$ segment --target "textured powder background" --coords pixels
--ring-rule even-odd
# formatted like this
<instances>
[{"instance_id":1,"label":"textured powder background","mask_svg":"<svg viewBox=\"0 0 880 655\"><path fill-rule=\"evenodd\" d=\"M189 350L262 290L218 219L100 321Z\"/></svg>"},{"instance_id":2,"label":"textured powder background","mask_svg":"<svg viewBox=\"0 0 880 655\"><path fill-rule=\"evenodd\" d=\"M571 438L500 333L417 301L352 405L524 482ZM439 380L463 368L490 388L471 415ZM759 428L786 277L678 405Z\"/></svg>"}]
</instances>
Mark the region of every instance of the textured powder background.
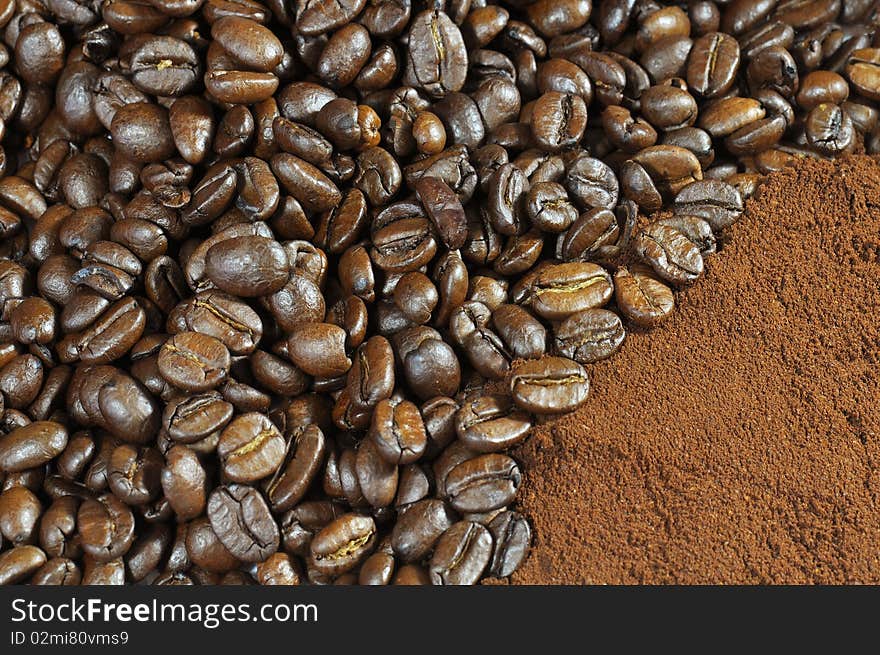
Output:
<instances>
[{"instance_id":1,"label":"textured powder background","mask_svg":"<svg viewBox=\"0 0 880 655\"><path fill-rule=\"evenodd\" d=\"M520 509L532 519L537 537L531 555L511 582L527 584L586 583L880 583L880 330L880 165L868 157L855 157L838 163L807 161L770 177L729 234L721 252L707 259L707 274L693 287L677 295L677 311L666 323L651 332L630 334L620 352L608 361L589 367L593 387L587 404L577 413L541 426L515 456L524 465L525 477Z\"/></svg>"}]
</instances>

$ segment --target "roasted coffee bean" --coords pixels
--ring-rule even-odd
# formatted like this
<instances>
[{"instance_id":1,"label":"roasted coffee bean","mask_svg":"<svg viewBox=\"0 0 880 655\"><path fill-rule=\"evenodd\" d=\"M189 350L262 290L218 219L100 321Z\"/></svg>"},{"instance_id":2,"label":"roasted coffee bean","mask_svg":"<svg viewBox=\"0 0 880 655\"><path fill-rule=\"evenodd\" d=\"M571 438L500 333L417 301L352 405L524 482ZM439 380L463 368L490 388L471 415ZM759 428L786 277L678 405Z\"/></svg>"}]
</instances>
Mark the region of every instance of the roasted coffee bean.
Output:
<instances>
[{"instance_id":1,"label":"roasted coffee bean","mask_svg":"<svg viewBox=\"0 0 880 655\"><path fill-rule=\"evenodd\" d=\"M696 216L703 218L716 230L724 229L737 220L743 211L743 201L738 191L731 185L719 180L705 180L690 184L682 189L675 198L674 207L676 214Z\"/></svg>"},{"instance_id":2,"label":"roasted coffee bean","mask_svg":"<svg viewBox=\"0 0 880 655\"><path fill-rule=\"evenodd\" d=\"M837 155L850 151L853 147L856 134L851 118L841 107L835 104L823 103L813 108L805 119L804 126L807 143L815 150L821 154L830 156Z\"/></svg>"},{"instance_id":3,"label":"roasted coffee bean","mask_svg":"<svg viewBox=\"0 0 880 655\"><path fill-rule=\"evenodd\" d=\"M168 382L181 389L192 392L202 392L214 388L226 379L231 365L230 355L226 346L216 338L194 332L181 332L167 340L159 352L158 361L159 372Z\"/></svg>"},{"instance_id":4,"label":"roasted coffee bean","mask_svg":"<svg viewBox=\"0 0 880 655\"><path fill-rule=\"evenodd\" d=\"M587 115L586 104L581 96L553 91L549 91L538 98L532 110L530 126L532 135L537 145L546 151L555 152L572 147L581 139L587 124Z\"/></svg>"},{"instance_id":5,"label":"roasted coffee bean","mask_svg":"<svg viewBox=\"0 0 880 655\"><path fill-rule=\"evenodd\" d=\"M494 394L466 401L456 413L455 422L456 432L464 445L476 452L496 452L506 450L523 441L530 434L531 422L525 413L513 407L508 397Z\"/></svg>"},{"instance_id":6,"label":"roasted coffee bean","mask_svg":"<svg viewBox=\"0 0 880 655\"><path fill-rule=\"evenodd\" d=\"M430 564L431 583L441 585L468 585L476 583L489 563L493 552L493 539L488 529L480 524L469 521L461 521L450 527L438 540Z\"/></svg>"},{"instance_id":7,"label":"roasted coffee bean","mask_svg":"<svg viewBox=\"0 0 880 655\"><path fill-rule=\"evenodd\" d=\"M670 288L641 269L633 269L621 268L614 275L615 296L618 307L625 317L640 327L651 327L671 314L674 307L674 298Z\"/></svg>"},{"instance_id":8,"label":"roasted coffee bean","mask_svg":"<svg viewBox=\"0 0 880 655\"><path fill-rule=\"evenodd\" d=\"M108 478L110 489L117 498L130 505L144 505L156 499L161 491L160 475L164 463L160 454L154 448L146 447L138 447L131 444L122 444L115 449L111 456L108 469Z\"/></svg>"},{"instance_id":9,"label":"roasted coffee bean","mask_svg":"<svg viewBox=\"0 0 880 655\"><path fill-rule=\"evenodd\" d=\"M317 533L311 543L309 550L309 563L321 573L330 576L336 576L353 569L374 549L377 539L375 522L371 517L350 513L336 518Z\"/></svg>"},{"instance_id":10,"label":"roasted coffee bean","mask_svg":"<svg viewBox=\"0 0 880 655\"><path fill-rule=\"evenodd\" d=\"M284 439L279 431L266 416L256 413L247 413L233 419L222 431L217 447L217 453L223 473L231 481L244 483L255 482L268 476L275 472L283 461L286 448Z\"/></svg>"},{"instance_id":11,"label":"roasted coffee bean","mask_svg":"<svg viewBox=\"0 0 880 655\"><path fill-rule=\"evenodd\" d=\"M249 297L267 295L279 290L287 281L289 272L287 256L280 244L272 239L256 236L242 236L223 240L212 246L206 253L205 270L207 277L221 290L234 295Z\"/></svg>"},{"instance_id":12,"label":"roasted coffee bean","mask_svg":"<svg viewBox=\"0 0 880 655\"><path fill-rule=\"evenodd\" d=\"M134 540L135 520L130 509L112 494L105 494L97 498L86 500L80 505L77 515L77 524L83 551L97 562L108 562L125 554L131 546Z\"/></svg>"},{"instance_id":13,"label":"roasted coffee bean","mask_svg":"<svg viewBox=\"0 0 880 655\"><path fill-rule=\"evenodd\" d=\"M369 432L369 436L375 446L376 453L384 460L395 465L404 465L418 460L424 452L427 444L427 436L422 417L417 406L409 401L398 402L384 398L375 406Z\"/></svg>"},{"instance_id":14,"label":"roasted coffee bean","mask_svg":"<svg viewBox=\"0 0 880 655\"><path fill-rule=\"evenodd\" d=\"M541 317L550 320L561 320L578 311L602 306L609 300L613 291L610 275L599 265L588 263L565 263L551 265L525 277L513 288L512 295L514 302L526 304Z\"/></svg>"},{"instance_id":15,"label":"roasted coffee bean","mask_svg":"<svg viewBox=\"0 0 880 655\"><path fill-rule=\"evenodd\" d=\"M451 469L446 477L445 492L453 508L460 512L487 512L507 505L515 495L521 481L521 473L515 461L506 455L496 454L484 454L464 461Z\"/></svg>"},{"instance_id":16,"label":"roasted coffee bean","mask_svg":"<svg viewBox=\"0 0 880 655\"><path fill-rule=\"evenodd\" d=\"M517 405L536 414L558 413L572 411L585 402L589 391L589 382L586 371L580 364L567 358L550 356L539 360L530 360L519 363L512 368L512 375L510 384L511 394Z\"/></svg>"},{"instance_id":17,"label":"roasted coffee bean","mask_svg":"<svg viewBox=\"0 0 880 655\"><path fill-rule=\"evenodd\" d=\"M432 97L439 98L450 92L458 92L464 84L467 72L468 58L464 40L459 29L445 12L437 10L419 13L412 21L408 35L409 51L403 78L405 84L420 88Z\"/></svg>"},{"instance_id":18,"label":"roasted coffee bean","mask_svg":"<svg viewBox=\"0 0 880 655\"><path fill-rule=\"evenodd\" d=\"M206 503L206 491L207 477L204 469L195 453L185 446L177 445L171 447L165 455L165 464L160 475L161 486L166 498L180 521L190 520L200 515L204 510Z\"/></svg>"},{"instance_id":19,"label":"roasted coffee bean","mask_svg":"<svg viewBox=\"0 0 880 655\"><path fill-rule=\"evenodd\" d=\"M207 511L211 526L219 539L232 555L243 562L261 562L277 550L280 538L278 527L262 495L254 487L238 484L232 484L216 488L210 495L208 500Z\"/></svg>"},{"instance_id":20,"label":"roasted coffee bean","mask_svg":"<svg viewBox=\"0 0 880 655\"><path fill-rule=\"evenodd\" d=\"M35 421L14 430L0 438L0 470L9 473L18 472L44 465L59 455L67 445L68 433L64 426L53 421Z\"/></svg>"},{"instance_id":21,"label":"roasted coffee bean","mask_svg":"<svg viewBox=\"0 0 880 655\"><path fill-rule=\"evenodd\" d=\"M873 48L864 48L856 50L851 53L846 65L846 75L850 83L858 93L866 98L874 100L880 99L880 50Z\"/></svg>"},{"instance_id":22,"label":"roasted coffee bean","mask_svg":"<svg viewBox=\"0 0 880 655\"><path fill-rule=\"evenodd\" d=\"M727 34L712 32L703 36L695 41L688 60L687 79L689 86L698 94L707 98L719 97L729 90L734 83L740 62L740 46L735 38Z\"/></svg>"},{"instance_id":23,"label":"roasted coffee bean","mask_svg":"<svg viewBox=\"0 0 880 655\"><path fill-rule=\"evenodd\" d=\"M660 277L675 285L692 284L703 272L703 260L698 247L682 233L670 226L654 223L639 231L635 238L634 244L637 255L646 263L650 265Z\"/></svg>"},{"instance_id":24,"label":"roasted coffee bean","mask_svg":"<svg viewBox=\"0 0 880 655\"><path fill-rule=\"evenodd\" d=\"M286 461L276 472L266 486L266 493L274 512L286 511L298 503L305 495L310 485L318 475L323 464L326 448L324 435L316 425L307 425L293 429L293 434L288 438Z\"/></svg>"},{"instance_id":25,"label":"roasted coffee bean","mask_svg":"<svg viewBox=\"0 0 880 655\"><path fill-rule=\"evenodd\" d=\"M529 551L531 539L531 530L528 522L520 513L505 511L497 515L488 525L494 544L492 556L488 569L489 575L496 577L506 577L512 574L525 559Z\"/></svg>"},{"instance_id":26,"label":"roasted coffee bean","mask_svg":"<svg viewBox=\"0 0 880 655\"><path fill-rule=\"evenodd\" d=\"M619 317L612 312L602 309L588 309L571 315L554 328L554 348L557 353L584 365L605 359L613 355L621 346L625 337L625 330Z\"/></svg>"},{"instance_id":27,"label":"roasted coffee bean","mask_svg":"<svg viewBox=\"0 0 880 655\"><path fill-rule=\"evenodd\" d=\"M418 198L435 227L444 245L451 249L458 249L464 245L467 234L467 226L465 212L458 197L443 180L432 176L422 176L415 184L414 189Z\"/></svg>"}]
</instances>

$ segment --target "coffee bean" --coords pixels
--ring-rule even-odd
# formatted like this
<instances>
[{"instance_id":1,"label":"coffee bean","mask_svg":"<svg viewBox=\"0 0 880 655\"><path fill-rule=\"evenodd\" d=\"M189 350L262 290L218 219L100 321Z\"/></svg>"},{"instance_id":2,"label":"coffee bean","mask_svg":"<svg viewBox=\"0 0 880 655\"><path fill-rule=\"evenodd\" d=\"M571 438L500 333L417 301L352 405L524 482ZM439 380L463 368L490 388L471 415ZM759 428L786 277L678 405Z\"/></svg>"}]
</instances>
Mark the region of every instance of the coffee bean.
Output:
<instances>
[{"instance_id":1,"label":"coffee bean","mask_svg":"<svg viewBox=\"0 0 880 655\"><path fill-rule=\"evenodd\" d=\"M22 471L44 465L60 454L67 445L68 434L64 426L53 421L35 421L16 429L0 438L0 470L8 473Z\"/></svg>"},{"instance_id":2,"label":"coffee bean","mask_svg":"<svg viewBox=\"0 0 880 655\"><path fill-rule=\"evenodd\" d=\"M349 513L336 518L316 534L310 545L310 564L325 575L335 576L351 570L357 566L373 549L377 540L375 523L371 517Z\"/></svg>"},{"instance_id":3,"label":"coffee bean","mask_svg":"<svg viewBox=\"0 0 880 655\"><path fill-rule=\"evenodd\" d=\"M649 264L660 277L674 284L680 285L693 283L703 272L703 260L698 248L683 234L674 228L669 226L655 223L640 230L635 239L635 248L638 255L645 263Z\"/></svg>"},{"instance_id":4,"label":"coffee bean","mask_svg":"<svg viewBox=\"0 0 880 655\"><path fill-rule=\"evenodd\" d=\"M170 383L182 389L193 392L207 391L217 386L227 377L231 363L229 351L220 341L212 337L192 332L181 332L167 340L160 350L158 362L159 372Z\"/></svg>"},{"instance_id":5,"label":"coffee bean","mask_svg":"<svg viewBox=\"0 0 880 655\"><path fill-rule=\"evenodd\" d=\"M247 413L233 419L221 432L217 450L222 470L226 477L234 482L250 483L260 480L275 472L283 461L286 448L283 436L267 417L257 413Z\"/></svg>"},{"instance_id":6,"label":"coffee bean","mask_svg":"<svg viewBox=\"0 0 880 655\"><path fill-rule=\"evenodd\" d=\"M624 316L640 327L651 327L669 315L674 308L674 300L671 290L663 283L639 269L629 270L621 267L614 275L615 296L617 304Z\"/></svg>"},{"instance_id":7,"label":"coffee bean","mask_svg":"<svg viewBox=\"0 0 880 655\"><path fill-rule=\"evenodd\" d=\"M513 400L522 408L537 414L560 413L574 410L586 401L589 390L589 381L586 372L582 366L576 362L562 357L549 356L539 360L531 360L522 362L513 367L510 387Z\"/></svg>"},{"instance_id":8,"label":"coffee bean","mask_svg":"<svg viewBox=\"0 0 880 655\"><path fill-rule=\"evenodd\" d=\"M521 473L515 461L506 455L496 454L484 454L465 461L452 468L446 477L445 489L450 503L458 512L487 512L507 505L515 495L521 482Z\"/></svg>"},{"instance_id":9,"label":"coffee bean","mask_svg":"<svg viewBox=\"0 0 880 655\"><path fill-rule=\"evenodd\" d=\"M612 312L602 309L588 309L569 316L554 329L554 347L557 353L582 364L589 364L612 356L621 346L625 337L625 330L619 317Z\"/></svg>"},{"instance_id":10,"label":"coffee bean","mask_svg":"<svg viewBox=\"0 0 880 655\"><path fill-rule=\"evenodd\" d=\"M743 211L743 201L738 191L729 184L718 180L705 180L690 184L682 189L675 198L674 209L677 214L697 216L704 219L716 230L724 229L734 222Z\"/></svg>"},{"instance_id":11,"label":"coffee bean","mask_svg":"<svg viewBox=\"0 0 880 655\"><path fill-rule=\"evenodd\" d=\"M509 398L503 395L493 394L464 402L455 417L455 428L459 438L464 445L476 452L496 452L506 450L522 442L530 434L531 422L526 414L512 406Z\"/></svg>"},{"instance_id":12,"label":"coffee bean","mask_svg":"<svg viewBox=\"0 0 880 655\"><path fill-rule=\"evenodd\" d=\"M278 527L262 495L252 487L240 484L232 484L216 488L210 495L208 500L207 511L211 526L219 539L232 555L244 562L261 562L277 550L280 538Z\"/></svg>"}]
</instances>

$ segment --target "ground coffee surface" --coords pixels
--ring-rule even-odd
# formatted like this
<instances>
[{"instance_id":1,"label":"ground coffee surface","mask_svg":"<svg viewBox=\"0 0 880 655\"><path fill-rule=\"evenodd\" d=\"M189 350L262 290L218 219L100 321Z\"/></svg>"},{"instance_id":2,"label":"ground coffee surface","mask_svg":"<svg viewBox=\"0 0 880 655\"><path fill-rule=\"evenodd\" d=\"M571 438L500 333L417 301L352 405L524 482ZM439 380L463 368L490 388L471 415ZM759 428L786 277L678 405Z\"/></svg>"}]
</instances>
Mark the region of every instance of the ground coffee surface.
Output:
<instances>
[{"instance_id":1,"label":"ground coffee surface","mask_svg":"<svg viewBox=\"0 0 880 655\"><path fill-rule=\"evenodd\" d=\"M651 332L629 335L619 354L591 368L591 399L579 412L536 428L534 436L515 454L527 472L520 506L533 522L537 538L531 556L511 581L518 583L880 583L880 216L880 164L869 158L857 157L838 162L808 161L770 177L729 234L721 253L707 259L707 274L694 287L677 295L678 310L667 322Z\"/></svg>"}]
</instances>

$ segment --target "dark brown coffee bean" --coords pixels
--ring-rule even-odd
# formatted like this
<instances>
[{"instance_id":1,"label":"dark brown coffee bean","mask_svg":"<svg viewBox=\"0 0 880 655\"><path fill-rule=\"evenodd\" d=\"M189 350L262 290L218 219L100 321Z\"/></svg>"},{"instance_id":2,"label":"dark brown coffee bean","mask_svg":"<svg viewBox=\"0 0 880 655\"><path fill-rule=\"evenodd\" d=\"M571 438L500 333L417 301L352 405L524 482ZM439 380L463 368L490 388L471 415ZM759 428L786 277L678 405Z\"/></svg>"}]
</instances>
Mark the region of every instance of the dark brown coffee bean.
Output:
<instances>
[{"instance_id":1,"label":"dark brown coffee bean","mask_svg":"<svg viewBox=\"0 0 880 655\"><path fill-rule=\"evenodd\" d=\"M515 461L506 455L496 454L484 454L464 461L453 467L446 476L445 491L453 508L460 512L487 512L507 505L513 499L521 482L521 473Z\"/></svg>"},{"instance_id":2,"label":"dark brown coffee bean","mask_svg":"<svg viewBox=\"0 0 880 655\"><path fill-rule=\"evenodd\" d=\"M525 559L529 551L532 534L528 521L521 514L504 510L489 523L488 527L493 539L494 546L491 561L488 568L489 575L496 577L507 577L515 571Z\"/></svg>"},{"instance_id":3,"label":"dark brown coffee bean","mask_svg":"<svg viewBox=\"0 0 880 655\"><path fill-rule=\"evenodd\" d=\"M288 438L286 461L276 472L266 486L266 493L274 512L283 512L293 507L302 500L312 483L317 477L324 462L326 447L324 435L318 425L306 425L294 428L293 434Z\"/></svg>"},{"instance_id":4,"label":"dark brown coffee bean","mask_svg":"<svg viewBox=\"0 0 880 655\"><path fill-rule=\"evenodd\" d=\"M681 285L693 283L702 273L704 265L699 249L683 234L672 227L655 223L644 228L637 233L634 244L637 255L646 263L650 265L659 276L672 284Z\"/></svg>"},{"instance_id":5,"label":"dark brown coffee bean","mask_svg":"<svg viewBox=\"0 0 880 655\"><path fill-rule=\"evenodd\" d=\"M468 59L464 41L458 28L444 11L435 10L422 12L413 19L408 36L409 52L403 78L405 84L423 89L431 97L439 98L450 92L458 92L464 84L467 72Z\"/></svg>"},{"instance_id":6,"label":"dark brown coffee bean","mask_svg":"<svg viewBox=\"0 0 880 655\"><path fill-rule=\"evenodd\" d=\"M216 488L209 496L207 511L211 526L219 539L232 555L244 562L261 562L277 550L280 539L278 526L272 516L264 499L257 490L246 485L234 484Z\"/></svg>"},{"instance_id":7,"label":"dark brown coffee bean","mask_svg":"<svg viewBox=\"0 0 880 655\"><path fill-rule=\"evenodd\" d=\"M308 322L301 323L294 327L288 340L288 353L291 361L308 374L327 378L345 374L351 367L352 362L346 355L345 348L346 332L338 326L326 323Z\"/></svg>"},{"instance_id":8,"label":"dark brown coffee bean","mask_svg":"<svg viewBox=\"0 0 880 655\"><path fill-rule=\"evenodd\" d=\"M466 401L457 412L455 420L456 432L464 445L476 452L496 452L506 450L522 442L530 434L531 422L525 413L513 407L508 396L493 394Z\"/></svg>"},{"instance_id":9,"label":"dark brown coffee bean","mask_svg":"<svg viewBox=\"0 0 880 655\"><path fill-rule=\"evenodd\" d=\"M198 516L204 511L206 504L206 486L207 480L206 473L197 456L191 449L181 445L175 445L165 454L165 465L161 472L161 486L166 498L180 521L190 520Z\"/></svg>"},{"instance_id":10,"label":"dark brown coffee bean","mask_svg":"<svg viewBox=\"0 0 880 655\"><path fill-rule=\"evenodd\" d=\"M587 114L585 102L580 96L551 91L542 95L536 102L532 110L531 131L537 145L548 152L555 152L569 148L577 143L583 135L587 122Z\"/></svg>"},{"instance_id":11,"label":"dark brown coffee bean","mask_svg":"<svg viewBox=\"0 0 880 655\"><path fill-rule=\"evenodd\" d=\"M537 315L549 320L561 320L578 311L602 306L609 300L613 290L610 275L599 265L588 263L566 263L547 266L539 272L524 277L512 291L513 301L530 306Z\"/></svg>"},{"instance_id":12,"label":"dark brown coffee bean","mask_svg":"<svg viewBox=\"0 0 880 655\"><path fill-rule=\"evenodd\" d=\"M705 180L690 184L682 189L675 198L674 209L677 214L696 216L703 218L716 230L724 229L737 220L743 211L743 201L737 190L731 185L719 180Z\"/></svg>"},{"instance_id":13,"label":"dark brown coffee bean","mask_svg":"<svg viewBox=\"0 0 880 655\"><path fill-rule=\"evenodd\" d=\"M480 524L469 521L461 521L450 527L439 539L430 562L430 572L432 583L440 585L470 585L476 583L489 563L493 552L493 539L488 529Z\"/></svg>"},{"instance_id":14,"label":"dark brown coffee bean","mask_svg":"<svg viewBox=\"0 0 880 655\"><path fill-rule=\"evenodd\" d=\"M371 517L350 513L336 518L317 533L311 543L309 550L309 563L322 573L331 576L336 576L353 569L374 549L377 539L375 522Z\"/></svg>"},{"instance_id":15,"label":"dark brown coffee bean","mask_svg":"<svg viewBox=\"0 0 880 655\"><path fill-rule=\"evenodd\" d=\"M94 499L86 500L80 505L77 515L77 523L82 547L86 554L98 562L108 562L125 554L133 544L135 523L131 510L112 494L106 494Z\"/></svg>"},{"instance_id":16,"label":"dark brown coffee bean","mask_svg":"<svg viewBox=\"0 0 880 655\"><path fill-rule=\"evenodd\" d=\"M640 327L652 327L672 313L674 306L674 299L671 289L664 284L641 269L633 269L621 268L614 275L615 296L618 307L625 317Z\"/></svg>"},{"instance_id":17,"label":"dark brown coffee bean","mask_svg":"<svg viewBox=\"0 0 880 655\"><path fill-rule=\"evenodd\" d=\"M530 360L519 363L512 368L512 375L510 384L511 394L517 405L528 411L540 414L567 412L575 409L586 401L589 388L587 373L580 364L566 358L550 356L539 360Z\"/></svg>"},{"instance_id":18,"label":"dark brown coffee bean","mask_svg":"<svg viewBox=\"0 0 880 655\"><path fill-rule=\"evenodd\" d=\"M234 295L249 297L267 295L279 290L288 279L289 268L287 256L280 244L272 239L256 236L241 236L221 241L212 246L206 253L205 270L207 277L222 290Z\"/></svg>"},{"instance_id":19,"label":"dark brown coffee bean","mask_svg":"<svg viewBox=\"0 0 880 655\"><path fill-rule=\"evenodd\" d=\"M68 434L63 425L52 421L35 421L14 430L0 438L0 470L9 473L18 472L37 467L49 462L60 454L67 445Z\"/></svg>"},{"instance_id":20,"label":"dark brown coffee bean","mask_svg":"<svg viewBox=\"0 0 880 655\"><path fill-rule=\"evenodd\" d=\"M257 413L247 413L233 419L222 431L217 448L217 452L224 475L234 482L255 482L268 476L275 472L283 461L286 448L284 439L278 430L267 417Z\"/></svg>"},{"instance_id":21,"label":"dark brown coffee bean","mask_svg":"<svg viewBox=\"0 0 880 655\"><path fill-rule=\"evenodd\" d=\"M193 392L207 391L217 386L226 379L231 364L229 351L220 341L212 337L192 332L183 332L168 339L159 352L158 364L161 375L169 382L179 388Z\"/></svg>"},{"instance_id":22,"label":"dark brown coffee bean","mask_svg":"<svg viewBox=\"0 0 880 655\"><path fill-rule=\"evenodd\" d=\"M588 364L608 358L619 349L625 338L625 330L619 317L612 312L601 309L589 309L571 315L554 328L554 347L557 353L583 364Z\"/></svg>"},{"instance_id":23,"label":"dark brown coffee bean","mask_svg":"<svg viewBox=\"0 0 880 655\"><path fill-rule=\"evenodd\" d=\"M189 444L205 438L223 428L232 419L233 409L231 404L223 400L221 395L213 390L200 394L186 397L170 402L166 405L162 420L163 426L172 440L182 443Z\"/></svg>"}]
</instances>

